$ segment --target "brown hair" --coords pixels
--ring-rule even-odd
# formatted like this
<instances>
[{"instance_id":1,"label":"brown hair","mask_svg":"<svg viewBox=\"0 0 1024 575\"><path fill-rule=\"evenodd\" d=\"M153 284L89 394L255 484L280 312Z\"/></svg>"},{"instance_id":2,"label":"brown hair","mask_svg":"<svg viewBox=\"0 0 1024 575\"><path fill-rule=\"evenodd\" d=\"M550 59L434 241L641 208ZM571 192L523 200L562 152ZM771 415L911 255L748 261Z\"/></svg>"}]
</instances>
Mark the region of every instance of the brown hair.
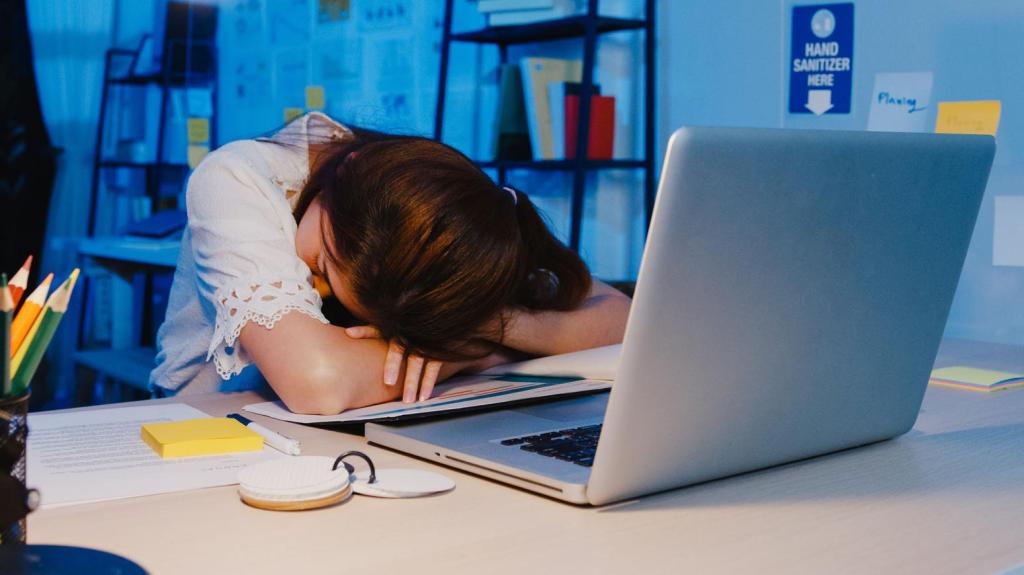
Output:
<instances>
[{"instance_id":1,"label":"brown hair","mask_svg":"<svg viewBox=\"0 0 1024 575\"><path fill-rule=\"evenodd\" d=\"M317 197L334 237L328 251L334 264L348 277L353 294L371 317L362 318L379 328L383 337L397 341L411 352L447 361L479 356L491 348L480 345L484 338L501 340L505 321L497 322L498 334L481 332L507 307L519 306L535 310L569 310L579 305L590 291L591 277L580 257L554 237L525 192L501 189L464 154L449 146L421 137L391 135L353 128L353 138L325 143L326 149L302 191L294 214L298 221Z\"/></svg>"}]
</instances>

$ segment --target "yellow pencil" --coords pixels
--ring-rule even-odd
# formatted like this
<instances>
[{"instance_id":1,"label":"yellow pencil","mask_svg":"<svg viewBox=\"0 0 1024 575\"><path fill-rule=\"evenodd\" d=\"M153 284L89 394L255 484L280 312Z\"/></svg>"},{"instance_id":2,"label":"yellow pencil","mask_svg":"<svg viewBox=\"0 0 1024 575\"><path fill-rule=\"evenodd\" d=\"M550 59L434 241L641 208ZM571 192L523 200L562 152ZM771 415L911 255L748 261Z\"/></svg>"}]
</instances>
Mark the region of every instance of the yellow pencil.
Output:
<instances>
[{"instance_id":1,"label":"yellow pencil","mask_svg":"<svg viewBox=\"0 0 1024 575\"><path fill-rule=\"evenodd\" d=\"M77 279L79 270L75 269L70 276L48 299L45 307L32 331L33 333L23 346L24 352L20 350L10 368L14 374L12 378L12 393L19 394L26 391L47 349L66 310Z\"/></svg>"},{"instance_id":2,"label":"yellow pencil","mask_svg":"<svg viewBox=\"0 0 1024 575\"><path fill-rule=\"evenodd\" d=\"M0 272L0 392L4 397L11 393L11 383L9 347L10 343L10 319L14 308L13 301L8 286L6 274Z\"/></svg>"},{"instance_id":3,"label":"yellow pencil","mask_svg":"<svg viewBox=\"0 0 1024 575\"><path fill-rule=\"evenodd\" d=\"M27 298L11 324L11 340L10 357L14 357L37 319L45 303L53 277L52 272L44 280Z\"/></svg>"},{"instance_id":4,"label":"yellow pencil","mask_svg":"<svg viewBox=\"0 0 1024 575\"><path fill-rule=\"evenodd\" d=\"M14 307L16 308L27 287L31 265L33 258L31 254L16 273L9 283L9 288L12 298Z\"/></svg>"}]
</instances>

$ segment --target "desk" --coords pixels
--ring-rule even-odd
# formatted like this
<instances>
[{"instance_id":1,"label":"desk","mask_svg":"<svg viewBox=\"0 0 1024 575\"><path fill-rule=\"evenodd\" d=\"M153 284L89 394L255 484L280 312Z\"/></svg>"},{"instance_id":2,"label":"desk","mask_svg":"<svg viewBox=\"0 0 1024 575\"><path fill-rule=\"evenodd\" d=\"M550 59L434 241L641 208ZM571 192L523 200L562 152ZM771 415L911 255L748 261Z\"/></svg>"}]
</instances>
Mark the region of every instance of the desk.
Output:
<instances>
[{"instance_id":1,"label":"desk","mask_svg":"<svg viewBox=\"0 0 1024 575\"><path fill-rule=\"evenodd\" d=\"M274 421L266 425L300 438L307 454L335 455L352 448L365 449L382 468L394 465L441 470L458 481L454 493L430 498L400 501L356 497L339 507L307 512L289 513L258 511L240 503L232 487L44 510L29 516L29 542L89 546L122 554L155 573L252 573L449 574L478 572L518 574L561 572L646 574L651 573L998 573L1024 562L1024 389L990 395L931 386L915 429L896 440L598 509L574 507L367 445L361 437ZM1022 348L947 341L941 351L938 366L983 357L1003 368L1024 368ZM254 393L190 396L185 401L211 414L223 415L257 398Z\"/></svg>"}]
</instances>

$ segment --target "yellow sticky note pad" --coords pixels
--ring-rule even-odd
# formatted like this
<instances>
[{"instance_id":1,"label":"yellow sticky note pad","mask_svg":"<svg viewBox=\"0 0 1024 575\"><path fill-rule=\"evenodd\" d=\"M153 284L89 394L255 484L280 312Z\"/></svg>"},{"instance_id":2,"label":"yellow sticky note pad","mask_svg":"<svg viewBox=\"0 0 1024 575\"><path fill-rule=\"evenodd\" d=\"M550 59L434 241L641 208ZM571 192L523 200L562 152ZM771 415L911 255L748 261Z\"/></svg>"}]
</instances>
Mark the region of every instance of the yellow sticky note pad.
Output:
<instances>
[{"instance_id":1,"label":"yellow sticky note pad","mask_svg":"<svg viewBox=\"0 0 1024 575\"><path fill-rule=\"evenodd\" d=\"M205 145L188 145L187 155L188 165L190 169L195 169L210 151L209 147Z\"/></svg>"},{"instance_id":2,"label":"yellow sticky note pad","mask_svg":"<svg viewBox=\"0 0 1024 575\"><path fill-rule=\"evenodd\" d=\"M996 135L998 128L1001 112L1001 100L984 101L939 102L935 129L935 133Z\"/></svg>"},{"instance_id":3,"label":"yellow sticky note pad","mask_svg":"<svg viewBox=\"0 0 1024 575\"><path fill-rule=\"evenodd\" d=\"M203 418L187 420L144 424L141 428L141 436L144 442L164 458L257 451L262 450L264 441L262 437L236 420L228 418Z\"/></svg>"},{"instance_id":4,"label":"yellow sticky note pad","mask_svg":"<svg viewBox=\"0 0 1024 575\"><path fill-rule=\"evenodd\" d=\"M305 94L306 108L312 110L322 110L325 106L325 91L323 86L317 86L307 86L305 89Z\"/></svg>"},{"instance_id":5,"label":"yellow sticky note pad","mask_svg":"<svg viewBox=\"0 0 1024 575\"><path fill-rule=\"evenodd\" d=\"M963 366L954 366L933 370L931 374L930 383L937 385L987 392L1024 386L1024 374L999 371Z\"/></svg>"},{"instance_id":6,"label":"yellow sticky note pad","mask_svg":"<svg viewBox=\"0 0 1024 575\"><path fill-rule=\"evenodd\" d=\"M209 141L210 137L210 126L208 118L193 117L188 119L187 124L188 142L193 144L198 143L205 143Z\"/></svg>"}]
</instances>

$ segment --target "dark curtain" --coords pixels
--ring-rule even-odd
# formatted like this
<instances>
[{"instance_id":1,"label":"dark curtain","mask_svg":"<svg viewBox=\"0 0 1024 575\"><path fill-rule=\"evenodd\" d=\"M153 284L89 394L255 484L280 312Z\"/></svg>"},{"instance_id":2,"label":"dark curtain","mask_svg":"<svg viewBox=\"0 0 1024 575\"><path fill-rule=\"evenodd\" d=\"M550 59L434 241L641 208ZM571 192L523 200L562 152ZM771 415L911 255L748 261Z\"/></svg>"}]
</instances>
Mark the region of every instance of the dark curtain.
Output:
<instances>
[{"instance_id":1,"label":"dark curtain","mask_svg":"<svg viewBox=\"0 0 1024 575\"><path fill-rule=\"evenodd\" d=\"M0 271L13 274L29 254L36 254L34 267L38 266L43 243L47 213L56 169L55 151L52 147L43 119L38 99L27 18L25 0L0 0L0 116ZM39 273L33 273L34 282Z\"/></svg>"}]
</instances>

